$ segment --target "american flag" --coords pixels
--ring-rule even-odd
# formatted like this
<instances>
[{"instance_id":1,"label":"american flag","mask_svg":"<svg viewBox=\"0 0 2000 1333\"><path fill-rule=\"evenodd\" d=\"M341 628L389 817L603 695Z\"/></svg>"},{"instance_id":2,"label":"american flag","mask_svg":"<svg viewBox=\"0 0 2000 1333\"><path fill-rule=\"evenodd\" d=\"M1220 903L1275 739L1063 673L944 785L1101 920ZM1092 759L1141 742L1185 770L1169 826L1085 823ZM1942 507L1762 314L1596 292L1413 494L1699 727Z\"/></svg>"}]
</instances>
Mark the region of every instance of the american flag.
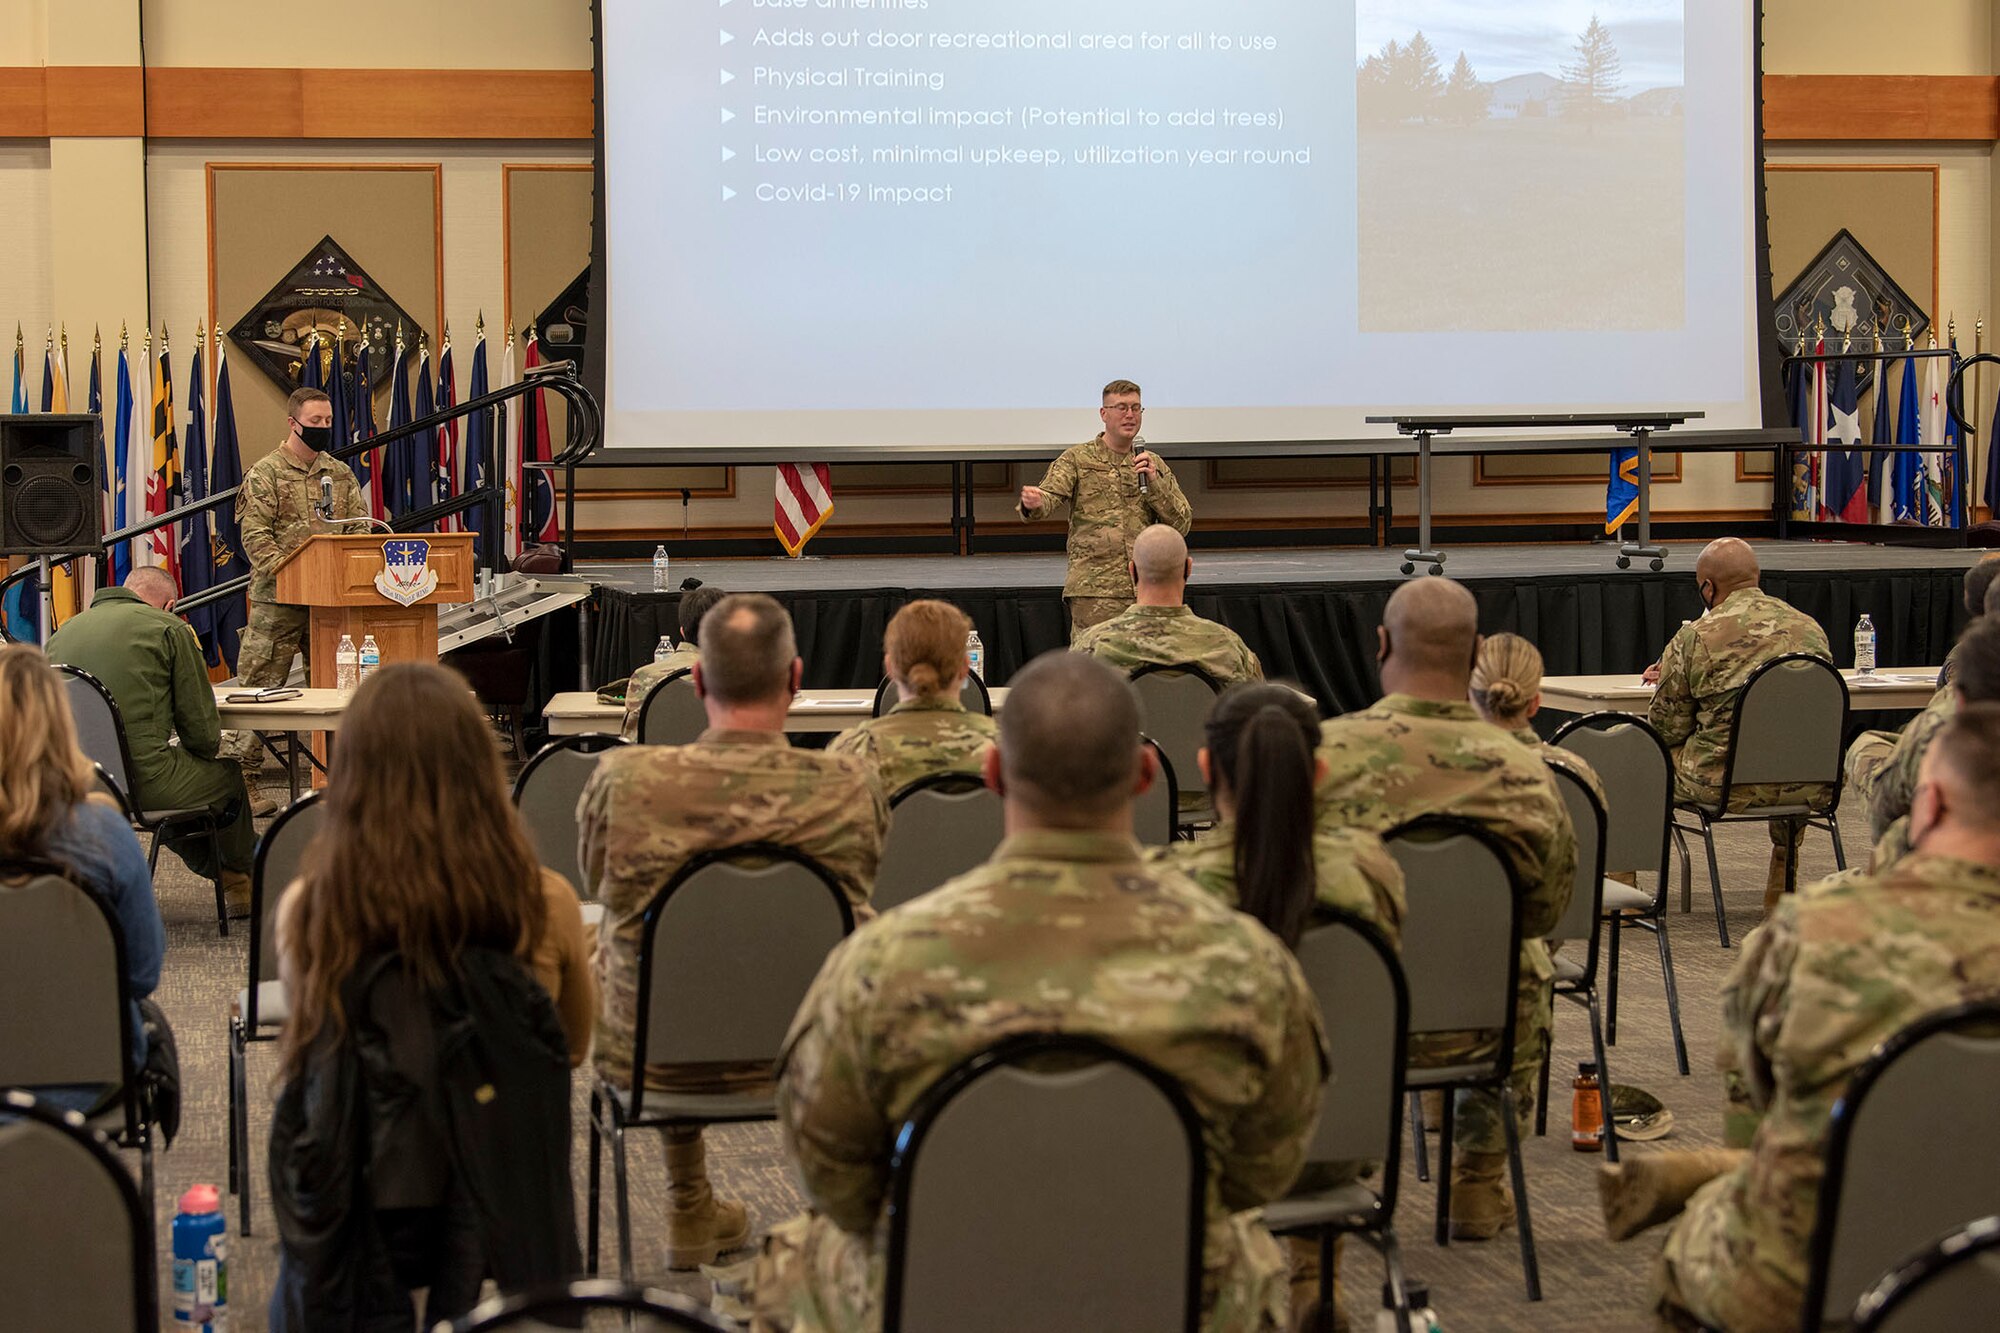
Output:
<instances>
[{"instance_id":1,"label":"american flag","mask_svg":"<svg viewBox=\"0 0 2000 1333\"><path fill-rule=\"evenodd\" d=\"M777 466L774 527L788 555L797 556L807 542L832 514L834 506L831 494L829 471L826 464L786 464Z\"/></svg>"}]
</instances>

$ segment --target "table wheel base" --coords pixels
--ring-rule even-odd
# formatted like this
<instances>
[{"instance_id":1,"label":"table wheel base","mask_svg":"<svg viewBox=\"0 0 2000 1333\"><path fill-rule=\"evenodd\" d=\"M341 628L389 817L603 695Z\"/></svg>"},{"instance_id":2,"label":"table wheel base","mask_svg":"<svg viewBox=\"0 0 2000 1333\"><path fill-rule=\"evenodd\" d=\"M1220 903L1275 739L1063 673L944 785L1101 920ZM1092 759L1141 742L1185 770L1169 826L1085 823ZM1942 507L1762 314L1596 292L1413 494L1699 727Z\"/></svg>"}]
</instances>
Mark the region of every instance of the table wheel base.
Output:
<instances>
[{"instance_id":1,"label":"table wheel base","mask_svg":"<svg viewBox=\"0 0 2000 1333\"><path fill-rule=\"evenodd\" d=\"M1662 571L1667 553L1666 548L1634 543L1626 543L1620 547L1620 552L1616 559L1616 567L1622 570L1629 569L1634 558L1644 558L1648 560L1650 569L1655 572Z\"/></svg>"},{"instance_id":2,"label":"table wheel base","mask_svg":"<svg viewBox=\"0 0 2000 1333\"><path fill-rule=\"evenodd\" d=\"M1429 564L1428 573L1435 576L1443 575L1446 553L1428 550L1415 549L1405 551L1401 572L1405 575L1413 575L1417 564Z\"/></svg>"}]
</instances>

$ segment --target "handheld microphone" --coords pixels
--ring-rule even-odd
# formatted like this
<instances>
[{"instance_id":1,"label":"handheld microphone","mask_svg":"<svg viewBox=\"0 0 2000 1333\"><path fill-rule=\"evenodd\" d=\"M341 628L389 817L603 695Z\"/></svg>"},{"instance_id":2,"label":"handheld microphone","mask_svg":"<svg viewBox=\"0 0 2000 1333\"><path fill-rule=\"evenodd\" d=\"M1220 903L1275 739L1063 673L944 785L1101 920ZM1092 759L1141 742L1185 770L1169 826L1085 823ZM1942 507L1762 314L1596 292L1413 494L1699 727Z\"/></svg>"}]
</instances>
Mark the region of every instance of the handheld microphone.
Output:
<instances>
[{"instance_id":1,"label":"handheld microphone","mask_svg":"<svg viewBox=\"0 0 2000 1333\"><path fill-rule=\"evenodd\" d=\"M1148 473L1142 470L1138 472L1138 491L1143 496L1148 496L1150 492L1150 479ZM1144 445L1143 437L1134 436L1135 469L1137 453L1143 449Z\"/></svg>"},{"instance_id":2,"label":"handheld microphone","mask_svg":"<svg viewBox=\"0 0 2000 1333\"><path fill-rule=\"evenodd\" d=\"M334 491L333 482L330 476L322 474L320 481L320 502L318 508L322 520L332 522L334 514Z\"/></svg>"}]
</instances>

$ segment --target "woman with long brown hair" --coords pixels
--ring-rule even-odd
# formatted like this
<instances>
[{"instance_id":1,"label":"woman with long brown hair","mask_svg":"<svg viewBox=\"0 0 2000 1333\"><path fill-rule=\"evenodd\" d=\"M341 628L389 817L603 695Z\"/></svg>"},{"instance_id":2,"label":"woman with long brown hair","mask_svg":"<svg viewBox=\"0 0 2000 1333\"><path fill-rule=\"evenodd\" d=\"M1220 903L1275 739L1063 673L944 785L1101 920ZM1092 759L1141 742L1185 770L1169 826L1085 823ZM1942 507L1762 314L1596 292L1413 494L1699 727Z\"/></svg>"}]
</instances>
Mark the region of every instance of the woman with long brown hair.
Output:
<instances>
[{"instance_id":1,"label":"woman with long brown hair","mask_svg":"<svg viewBox=\"0 0 2000 1333\"><path fill-rule=\"evenodd\" d=\"M276 1333L318 1329L330 1309L354 1315L353 1328L379 1318L410 1327L415 1290L428 1289L423 1327L469 1309L486 1277L505 1283L561 1278L576 1262L569 1187L568 1068L586 1057L597 1005L577 896L564 879L541 868L507 791L498 747L464 677L434 664L388 665L362 682L343 718L325 795L325 820L279 906L275 931L289 1008L281 1042L283 1084L273 1116L269 1167L281 1238L281 1266L269 1313Z\"/></svg>"},{"instance_id":2,"label":"woman with long brown hair","mask_svg":"<svg viewBox=\"0 0 2000 1333\"><path fill-rule=\"evenodd\" d=\"M164 929L146 856L115 800L96 790L93 764L81 751L61 680L38 647L14 644L0 647L0 823L0 874L19 875L41 864L57 870L110 905L123 937L135 1071L147 1066L154 1046L147 1027L166 1032L165 1015L147 999L158 985L165 948ZM56 1094L51 1099L82 1111L90 1099Z\"/></svg>"},{"instance_id":3,"label":"woman with long brown hair","mask_svg":"<svg viewBox=\"0 0 2000 1333\"><path fill-rule=\"evenodd\" d=\"M844 732L828 745L829 752L858 756L869 765L884 796L891 797L910 783L936 773L978 774L984 754L998 733L993 718L966 710L959 697L969 669L965 645L973 624L959 608L941 600L923 599L908 603L892 617L884 637L884 668L900 698L888 713Z\"/></svg>"}]
</instances>

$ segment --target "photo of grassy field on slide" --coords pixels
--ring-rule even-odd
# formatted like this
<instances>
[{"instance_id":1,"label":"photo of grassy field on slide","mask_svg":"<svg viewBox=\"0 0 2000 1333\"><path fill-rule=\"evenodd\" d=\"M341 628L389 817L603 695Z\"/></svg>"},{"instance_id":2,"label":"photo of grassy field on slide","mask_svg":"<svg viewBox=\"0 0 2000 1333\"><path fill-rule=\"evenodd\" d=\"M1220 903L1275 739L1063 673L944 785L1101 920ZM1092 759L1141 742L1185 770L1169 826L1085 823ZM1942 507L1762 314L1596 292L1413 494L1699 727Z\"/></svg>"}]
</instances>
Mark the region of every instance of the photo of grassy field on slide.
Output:
<instances>
[{"instance_id":1,"label":"photo of grassy field on slide","mask_svg":"<svg viewBox=\"0 0 2000 1333\"><path fill-rule=\"evenodd\" d=\"M1452 0L1361 0L1358 87L1359 328L1369 332L1627 330L1670 329L1685 326L1685 186L1679 5L1672 0L1602 0L1588 9L1566 0L1489 10Z\"/></svg>"}]
</instances>

